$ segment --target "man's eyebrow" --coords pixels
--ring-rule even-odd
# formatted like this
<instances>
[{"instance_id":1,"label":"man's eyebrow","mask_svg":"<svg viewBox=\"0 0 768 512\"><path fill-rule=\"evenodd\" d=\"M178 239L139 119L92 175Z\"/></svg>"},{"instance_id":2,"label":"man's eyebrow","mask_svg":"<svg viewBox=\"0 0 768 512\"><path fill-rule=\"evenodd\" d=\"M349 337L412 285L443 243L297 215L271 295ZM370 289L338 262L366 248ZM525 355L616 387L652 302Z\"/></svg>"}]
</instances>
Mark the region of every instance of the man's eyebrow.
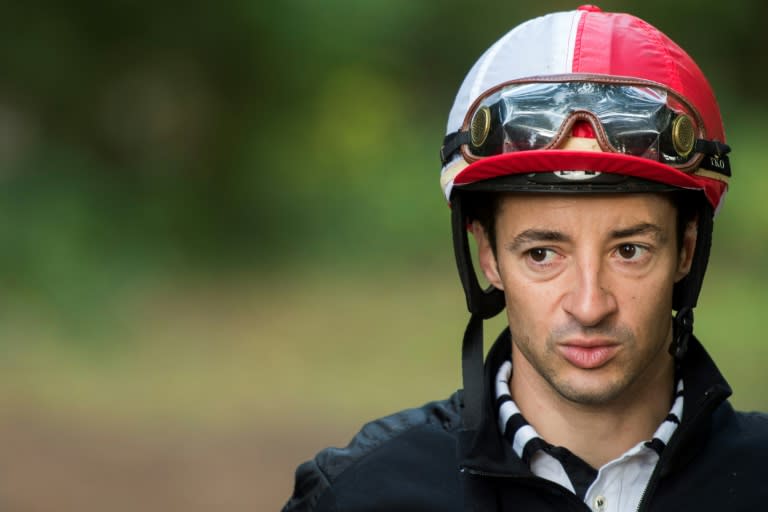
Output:
<instances>
[{"instance_id":1,"label":"man's eyebrow","mask_svg":"<svg viewBox=\"0 0 768 512\"><path fill-rule=\"evenodd\" d=\"M515 250L523 245L541 242L568 242L572 239L567 235L559 231L543 229L528 229L515 236L513 240L506 245L507 250ZM664 232L658 225L650 223L642 223L625 228L619 229L611 231L611 238L618 239L642 235L650 236L662 243L666 238Z\"/></svg>"},{"instance_id":2,"label":"man's eyebrow","mask_svg":"<svg viewBox=\"0 0 768 512\"><path fill-rule=\"evenodd\" d=\"M571 240L570 237L561 232L552 230L540 229L528 229L515 236L513 240L506 245L507 249L514 250L525 244L540 242L566 242Z\"/></svg>"},{"instance_id":3,"label":"man's eyebrow","mask_svg":"<svg viewBox=\"0 0 768 512\"><path fill-rule=\"evenodd\" d=\"M666 237L664 231L658 225L650 223L642 223L625 228L614 230L611 233L612 238L624 238L641 235L648 235L660 242L666 241Z\"/></svg>"}]
</instances>

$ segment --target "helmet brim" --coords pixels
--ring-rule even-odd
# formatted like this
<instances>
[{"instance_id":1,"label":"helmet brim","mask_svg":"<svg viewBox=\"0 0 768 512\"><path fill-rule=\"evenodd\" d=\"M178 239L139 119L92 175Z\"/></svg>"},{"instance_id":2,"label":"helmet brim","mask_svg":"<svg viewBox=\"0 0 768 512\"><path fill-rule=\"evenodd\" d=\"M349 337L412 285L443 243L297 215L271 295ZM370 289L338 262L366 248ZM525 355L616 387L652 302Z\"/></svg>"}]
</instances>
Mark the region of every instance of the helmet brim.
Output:
<instances>
[{"instance_id":1,"label":"helmet brim","mask_svg":"<svg viewBox=\"0 0 768 512\"><path fill-rule=\"evenodd\" d=\"M727 186L724 181L696 174L683 172L662 163L626 154L588 151L546 149L516 152L483 158L461 168L452 178L454 190L510 190L527 191L616 192L684 190L700 190L715 209ZM540 173L548 173L546 178L533 176ZM563 177L553 174L568 170Z\"/></svg>"}]
</instances>

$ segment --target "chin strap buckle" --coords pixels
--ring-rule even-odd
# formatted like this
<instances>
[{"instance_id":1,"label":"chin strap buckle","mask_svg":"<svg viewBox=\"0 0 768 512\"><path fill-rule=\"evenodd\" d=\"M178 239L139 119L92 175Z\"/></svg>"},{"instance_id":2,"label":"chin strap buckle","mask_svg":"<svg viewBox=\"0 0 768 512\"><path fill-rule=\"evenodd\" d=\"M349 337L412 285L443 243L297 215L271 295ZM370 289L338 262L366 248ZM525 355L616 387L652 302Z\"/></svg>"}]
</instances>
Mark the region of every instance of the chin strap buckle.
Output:
<instances>
[{"instance_id":1,"label":"chin strap buckle","mask_svg":"<svg viewBox=\"0 0 768 512\"><path fill-rule=\"evenodd\" d=\"M693 310L689 307L683 307L678 312L673 321L673 339L669 349L670 354L676 359L681 360L687 352L689 340L693 332L693 319L694 321Z\"/></svg>"}]
</instances>

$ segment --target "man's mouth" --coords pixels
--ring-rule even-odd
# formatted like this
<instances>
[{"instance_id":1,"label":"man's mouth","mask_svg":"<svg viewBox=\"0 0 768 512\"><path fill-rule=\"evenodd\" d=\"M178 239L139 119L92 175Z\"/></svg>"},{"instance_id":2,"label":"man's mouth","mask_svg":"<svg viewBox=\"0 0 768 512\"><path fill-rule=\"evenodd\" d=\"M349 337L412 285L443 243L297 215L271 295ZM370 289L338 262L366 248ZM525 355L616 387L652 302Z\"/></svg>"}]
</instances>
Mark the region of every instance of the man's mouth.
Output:
<instances>
[{"instance_id":1,"label":"man's mouth","mask_svg":"<svg viewBox=\"0 0 768 512\"><path fill-rule=\"evenodd\" d=\"M603 366L609 362L619 350L619 345L614 342L603 340L574 340L560 344L559 349L564 358L570 363L578 368L587 369L595 369Z\"/></svg>"}]
</instances>

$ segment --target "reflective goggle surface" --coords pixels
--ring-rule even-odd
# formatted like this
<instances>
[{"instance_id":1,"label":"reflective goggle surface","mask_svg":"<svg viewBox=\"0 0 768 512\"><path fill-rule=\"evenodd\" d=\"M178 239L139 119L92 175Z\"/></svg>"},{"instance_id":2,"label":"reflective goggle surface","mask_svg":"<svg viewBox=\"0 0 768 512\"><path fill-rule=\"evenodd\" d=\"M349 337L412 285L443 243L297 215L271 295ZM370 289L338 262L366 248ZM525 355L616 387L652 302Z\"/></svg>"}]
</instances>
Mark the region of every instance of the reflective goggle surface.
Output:
<instances>
[{"instance_id":1,"label":"reflective goggle surface","mask_svg":"<svg viewBox=\"0 0 768 512\"><path fill-rule=\"evenodd\" d=\"M479 99L468 114L462 131L469 133L468 142L462 149L467 160L504 153L557 147L577 121L587 121L592 125L598 142L603 150L643 157L683 169L695 165L697 139L703 139L704 135L699 114L682 99L662 88L644 84L605 83L590 81L511 83Z\"/></svg>"}]
</instances>

